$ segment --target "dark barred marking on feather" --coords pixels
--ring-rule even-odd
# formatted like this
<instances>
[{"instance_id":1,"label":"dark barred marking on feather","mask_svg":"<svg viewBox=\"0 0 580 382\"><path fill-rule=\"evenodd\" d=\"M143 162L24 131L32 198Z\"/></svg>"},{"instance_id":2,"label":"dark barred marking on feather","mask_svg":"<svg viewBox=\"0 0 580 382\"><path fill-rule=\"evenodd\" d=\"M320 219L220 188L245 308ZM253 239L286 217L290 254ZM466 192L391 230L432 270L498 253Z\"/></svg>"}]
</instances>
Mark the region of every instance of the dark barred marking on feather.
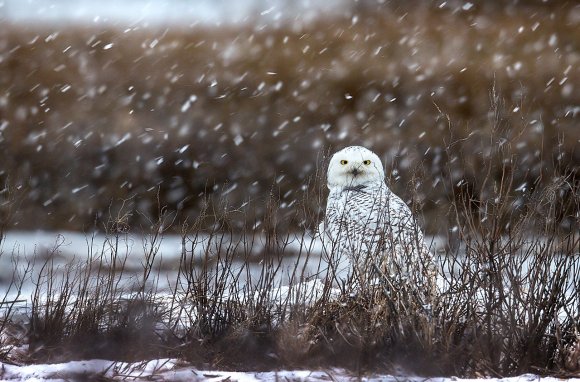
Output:
<instances>
[{"instance_id":1,"label":"dark barred marking on feather","mask_svg":"<svg viewBox=\"0 0 580 382\"><path fill-rule=\"evenodd\" d=\"M348 186L343 188L343 191L351 191L364 192L363 190L368 187L364 185L357 185L355 186Z\"/></svg>"}]
</instances>

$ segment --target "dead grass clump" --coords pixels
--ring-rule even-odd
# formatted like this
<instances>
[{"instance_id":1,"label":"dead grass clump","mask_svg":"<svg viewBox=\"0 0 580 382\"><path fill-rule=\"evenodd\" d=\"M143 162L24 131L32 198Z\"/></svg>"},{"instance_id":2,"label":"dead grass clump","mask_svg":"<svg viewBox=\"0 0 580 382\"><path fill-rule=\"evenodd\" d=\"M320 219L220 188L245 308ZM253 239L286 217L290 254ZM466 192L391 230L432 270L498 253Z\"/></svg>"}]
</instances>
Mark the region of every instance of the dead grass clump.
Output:
<instances>
[{"instance_id":1,"label":"dead grass clump","mask_svg":"<svg viewBox=\"0 0 580 382\"><path fill-rule=\"evenodd\" d=\"M150 291L135 291L126 284L131 275L125 274L124 263L116 256L122 251L116 246L108 257L104 253L96 254L90 253L86 261L74 261L63 270L48 259L38 274L36 288L32 299L31 314L29 328L29 358L38 362L56 362L97 357L130 361L137 361L156 354L161 355L156 348L165 348L170 341L166 337L163 342L159 326L163 321L164 307Z\"/></svg>"},{"instance_id":2,"label":"dead grass clump","mask_svg":"<svg viewBox=\"0 0 580 382\"><path fill-rule=\"evenodd\" d=\"M308 323L310 343L311 365L322 364L344 367L361 372L367 370L385 369L395 373L403 369L425 375L434 375L441 370L432 357L432 323L423 313L415 312L404 314L393 309L393 302L401 298L372 289L346 295L342 295L337 301L329 301L316 307Z\"/></svg>"}]
</instances>

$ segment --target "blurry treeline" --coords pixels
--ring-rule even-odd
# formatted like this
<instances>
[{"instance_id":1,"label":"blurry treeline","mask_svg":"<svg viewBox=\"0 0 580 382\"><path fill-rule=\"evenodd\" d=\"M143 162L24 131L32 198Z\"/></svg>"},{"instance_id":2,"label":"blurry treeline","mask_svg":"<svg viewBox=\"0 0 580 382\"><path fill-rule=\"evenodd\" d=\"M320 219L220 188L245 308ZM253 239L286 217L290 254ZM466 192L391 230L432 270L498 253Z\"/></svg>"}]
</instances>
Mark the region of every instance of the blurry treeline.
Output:
<instances>
[{"instance_id":1,"label":"blurry treeline","mask_svg":"<svg viewBox=\"0 0 580 382\"><path fill-rule=\"evenodd\" d=\"M531 194L561 178L566 186L553 190L563 228L578 216L577 206L566 202L578 190L580 161L580 6L562 2L491 5L486 2L413 3L389 2L380 6L362 1L339 17L322 17L308 23L295 19L216 27L175 25L162 28L4 24L0 30L0 202L3 220L11 215L9 228L82 230L105 227L110 217L122 217L133 230L155 219L160 207L180 212L179 219L195 218L205 207L217 214L225 210L238 212L224 215L224 224L254 221L257 228L265 210L278 205L278 223L293 229L312 224L325 204L324 173L327 154L354 143L370 147L384 160L392 189L423 212L427 232L438 233L450 228L449 205L459 198L477 208L504 176L510 176L514 208L528 205Z\"/></svg>"}]
</instances>

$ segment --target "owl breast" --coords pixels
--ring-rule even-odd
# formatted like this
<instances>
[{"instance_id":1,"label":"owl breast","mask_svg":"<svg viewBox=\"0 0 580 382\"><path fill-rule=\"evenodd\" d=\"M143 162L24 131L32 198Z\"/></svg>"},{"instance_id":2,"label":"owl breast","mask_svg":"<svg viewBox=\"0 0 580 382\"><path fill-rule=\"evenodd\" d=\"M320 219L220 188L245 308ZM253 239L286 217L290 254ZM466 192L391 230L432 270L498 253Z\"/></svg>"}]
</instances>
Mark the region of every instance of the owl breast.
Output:
<instances>
[{"instance_id":1,"label":"owl breast","mask_svg":"<svg viewBox=\"0 0 580 382\"><path fill-rule=\"evenodd\" d=\"M388 214L384 207L385 192L370 190L350 191L334 190L329 195L326 214L327 235L334 250L346 255L355 260L360 259L361 255L376 251L379 240L383 233L384 227L388 227Z\"/></svg>"}]
</instances>

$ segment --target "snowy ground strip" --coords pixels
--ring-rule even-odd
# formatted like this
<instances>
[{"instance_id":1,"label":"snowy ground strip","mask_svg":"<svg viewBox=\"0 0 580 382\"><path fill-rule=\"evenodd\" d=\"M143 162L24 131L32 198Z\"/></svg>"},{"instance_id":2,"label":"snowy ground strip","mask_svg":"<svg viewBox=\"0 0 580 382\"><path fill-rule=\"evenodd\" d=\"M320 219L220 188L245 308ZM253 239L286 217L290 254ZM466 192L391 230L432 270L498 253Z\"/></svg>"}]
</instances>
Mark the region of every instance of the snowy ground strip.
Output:
<instances>
[{"instance_id":1,"label":"snowy ground strip","mask_svg":"<svg viewBox=\"0 0 580 382\"><path fill-rule=\"evenodd\" d=\"M143 362L133 363L116 362L103 360L72 361L66 363L19 366L0 363L0 379L4 381L27 381L50 382L86 379L99 377L125 381L140 380L173 381L236 381L243 382L284 380L289 381L370 381L398 382L402 381L425 382L445 382L450 381L465 382L486 380L492 382L530 382L534 381L555 382L561 379L530 374L507 378L470 379L434 377L430 378L399 375L378 374L356 375L343 369L311 370L286 370L262 372L207 371L189 367L178 360L172 359L160 359ZM569 382L578 382L580 378L571 378Z\"/></svg>"},{"instance_id":2,"label":"snowy ground strip","mask_svg":"<svg viewBox=\"0 0 580 382\"><path fill-rule=\"evenodd\" d=\"M54 275L64 275L70 265L76 263L83 266L83 262L92 260L103 261L107 266L113 251L123 266L123 282L120 286L128 290L136 283L143 272L145 254L153 247L156 253L152 266L153 272L151 279L155 280L155 291L160 293L174 291L182 252L187 251L186 256L191 257L194 264L203 262L204 256L219 252L218 245L226 246L235 241L240 242L245 239L228 236L215 240L206 235L200 235L188 240L176 235L165 235L158 241L152 243L151 237L138 235L122 235L117 238L100 234L86 234L74 232L55 233L51 232L8 232L2 241L0 249L0 293L7 292L7 300L16 299L17 290L9 284L19 277L24 277L20 298L32 295L39 270L48 260L54 269ZM306 263L306 256L297 255L307 251L319 259L320 244L311 238L294 237L289 240L280 269L277 275L281 278L274 283L278 285L289 284L288 275L292 268L305 269L308 277L320 271L316 259ZM258 275L262 267L260 264L250 264L247 272L241 272L238 282L242 284ZM231 262L231 267L234 271L247 265L246 259L234 258ZM264 247L263 241L257 240L252 245L250 253L259 253ZM31 273L25 275L27 267Z\"/></svg>"}]
</instances>

